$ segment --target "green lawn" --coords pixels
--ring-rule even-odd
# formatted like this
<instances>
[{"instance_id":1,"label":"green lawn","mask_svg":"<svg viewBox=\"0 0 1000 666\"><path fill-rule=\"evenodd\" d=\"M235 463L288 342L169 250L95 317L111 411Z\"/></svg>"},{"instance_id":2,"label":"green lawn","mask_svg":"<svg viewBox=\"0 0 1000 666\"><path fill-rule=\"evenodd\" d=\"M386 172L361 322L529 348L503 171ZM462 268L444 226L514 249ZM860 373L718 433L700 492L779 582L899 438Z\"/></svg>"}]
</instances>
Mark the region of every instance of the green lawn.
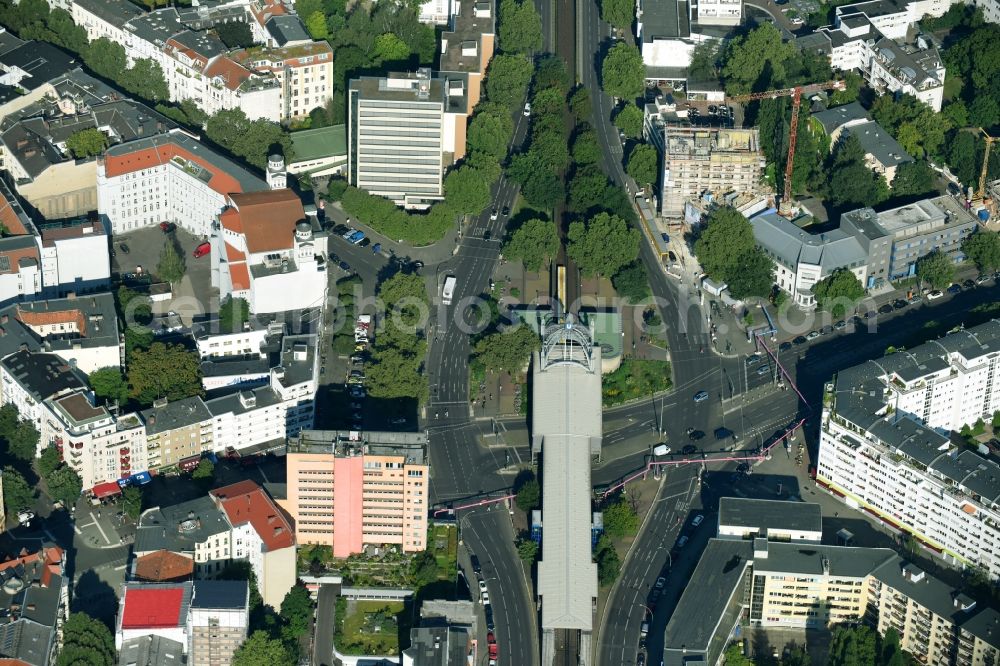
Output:
<instances>
[{"instance_id":1,"label":"green lawn","mask_svg":"<svg viewBox=\"0 0 1000 666\"><path fill-rule=\"evenodd\" d=\"M335 641L337 649L342 653L354 655L395 655L399 653L399 628L400 616L404 611L404 602L364 601L349 602L340 598L338 602L338 614ZM341 618L339 612L351 607L352 611Z\"/></svg>"},{"instance_id":2,"label":"green lawn","mask_svg":"<svg viewBox=\"0 0 1000 666\"><path fill-rule=\"evenodd\" d=\"M458 538L457 529L452 525L442 525L433 525L430 531L428 547L432 550L439 568L439 579L450 580L456 575L457 567L457 554Z\"/></svg>"},{"instance_id":3,"label":"green lawn","mask_svg":"<svg viewBox=\"0 0 1000 666\"><path fill-rule=\"evenodd\" d=\"M604 406L611 406L666 390L671 387L670 365L668 361L628 359L622 361L621 366L614 372L604 376L602 382L602 397Z\"/></svg>"}]
</instances>

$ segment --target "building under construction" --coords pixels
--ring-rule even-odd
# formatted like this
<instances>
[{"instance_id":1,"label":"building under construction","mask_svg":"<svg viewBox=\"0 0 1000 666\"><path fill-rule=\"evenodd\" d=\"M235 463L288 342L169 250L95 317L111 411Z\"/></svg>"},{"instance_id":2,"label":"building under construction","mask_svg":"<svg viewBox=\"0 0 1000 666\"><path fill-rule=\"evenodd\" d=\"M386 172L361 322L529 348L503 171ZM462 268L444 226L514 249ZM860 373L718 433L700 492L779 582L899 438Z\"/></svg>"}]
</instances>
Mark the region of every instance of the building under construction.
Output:
<instances>
[{"instance_id":1,"label":"building under construction","mask_svg":"<svg viewBox=\"0 0 1000 666\"><path fill-rule=\"evenodd\" d=\"M698 198L707 192L717 195L755 193L759 191L765 165L765 158L760 146L758 129L729 129L665 126L662 145L663 159L663 171L661 201L661 214L667 218L682 218L686 201Z\"/></svg>"}]
</instances>

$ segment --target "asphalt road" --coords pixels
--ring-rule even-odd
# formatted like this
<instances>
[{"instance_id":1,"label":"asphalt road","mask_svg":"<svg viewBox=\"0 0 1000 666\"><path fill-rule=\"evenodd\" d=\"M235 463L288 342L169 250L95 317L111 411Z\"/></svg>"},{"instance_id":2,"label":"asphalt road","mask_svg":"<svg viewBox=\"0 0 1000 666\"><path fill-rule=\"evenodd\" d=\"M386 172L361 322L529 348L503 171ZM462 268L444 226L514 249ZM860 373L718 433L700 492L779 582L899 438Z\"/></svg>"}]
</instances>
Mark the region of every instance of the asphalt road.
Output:
<instances>
[{"instance_id":1,"label":"asphalt road","mask_svg":"<svg viewBox=\"0 0 1000 666\"><path fill-rule=\"evenodd\" d=\"M311 663L315 666L330 666L333 662L333 641L336 603L340 585L323 584L319 588L317 599L313 652Z\"/></svg>"}]
</instances>

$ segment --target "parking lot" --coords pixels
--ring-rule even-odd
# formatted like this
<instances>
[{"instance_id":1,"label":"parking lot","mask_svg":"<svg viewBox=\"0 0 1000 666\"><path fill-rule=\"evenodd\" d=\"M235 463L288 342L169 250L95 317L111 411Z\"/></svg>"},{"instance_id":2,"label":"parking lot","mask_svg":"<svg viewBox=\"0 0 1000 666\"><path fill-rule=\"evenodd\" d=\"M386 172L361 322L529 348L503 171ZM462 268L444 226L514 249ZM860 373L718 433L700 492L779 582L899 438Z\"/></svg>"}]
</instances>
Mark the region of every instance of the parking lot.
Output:
<instances>
[{"instance_id":1,"label":"parking lot","mask_svg":"<svg viewBox=\"0 0 1000 666\"><path fill-rule=\"evenodd\" d=\"M165 243L170 240L176 242L187 269L181 282L174 286L173 296L166 300L153 303L153 314L163 314L170 311L177 312L187 327L196 316L217 311L217 292L211 288L210 257L194 258L192 252L203 241L179 228L168 234L156 226L115 236L112 245L112 271L120 276L126 284L138 284L143 275L151 275L153 284L160 281L155 275L158 262Z\"/></svg>"}]
</instances>

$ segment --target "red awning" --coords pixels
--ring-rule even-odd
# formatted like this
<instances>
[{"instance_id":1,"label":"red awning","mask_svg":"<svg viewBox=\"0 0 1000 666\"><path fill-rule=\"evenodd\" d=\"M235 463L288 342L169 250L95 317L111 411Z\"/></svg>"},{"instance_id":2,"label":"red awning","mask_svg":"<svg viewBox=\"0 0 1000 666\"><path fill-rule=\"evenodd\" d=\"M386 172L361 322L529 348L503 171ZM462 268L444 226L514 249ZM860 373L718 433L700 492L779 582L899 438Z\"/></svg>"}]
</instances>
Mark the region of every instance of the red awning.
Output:
<instances>
[{"instance_id":1,"label":"red awning","mask_svg":"<svg viewBox=\"0 0 1000 666\"><path fill-rule=\"evenodd\" d=\"M119 494L121 493L121 489L117 482L109 482L95 485L92 492L96 499L101 499Z\"/></svg>"},{"instance_id":2,"label":"red awning","mask_svg":"<svg viewBox=\"0 0 1000 666\"><path fill-rule=\"evenodd\" d=\"M186 471L190 471L196 468L200 462L202 456L198 455L180 461L178 465L181 470Z\"/></svg>"}]
</instances>

